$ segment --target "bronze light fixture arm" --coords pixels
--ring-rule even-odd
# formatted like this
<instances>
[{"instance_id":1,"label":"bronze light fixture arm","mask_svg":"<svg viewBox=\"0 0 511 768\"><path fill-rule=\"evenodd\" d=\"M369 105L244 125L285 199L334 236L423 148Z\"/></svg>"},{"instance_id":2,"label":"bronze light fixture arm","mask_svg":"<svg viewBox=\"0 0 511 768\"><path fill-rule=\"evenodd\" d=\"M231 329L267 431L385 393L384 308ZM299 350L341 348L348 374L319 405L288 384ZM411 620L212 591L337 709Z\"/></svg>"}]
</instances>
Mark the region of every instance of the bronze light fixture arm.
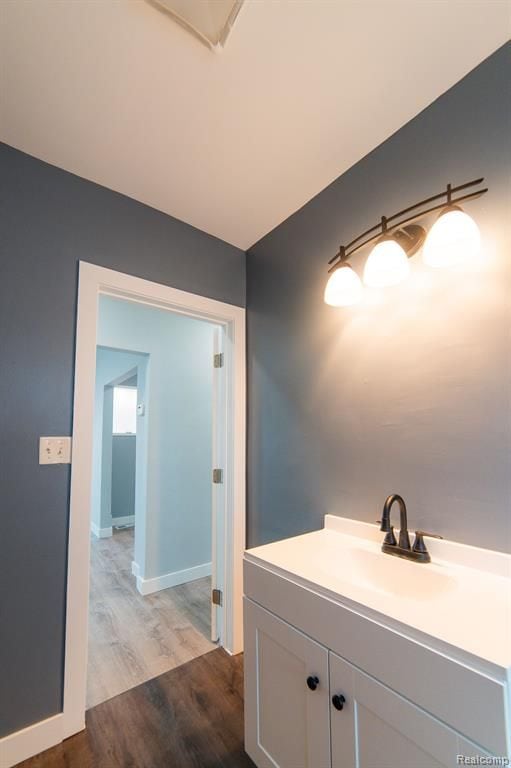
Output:
<instances>
[{"instance_id":1,"label":"bronze light fixture arm","mask_svg":"<svg viewBox=\"0 0 511 768\"><path fill-rule=\"evenodd\" d=\"M345 246L340 246L339 251L328 263L330 267L328 273L332 272L343 262L360 249L380 237L382 233L386 232L388 224L390 230L398 229L432 212L443 209L448 205L452 205L477 198L487 192L488 188L481 189L458 197L453 200L452 194L481 183L485 177L480 178L454 187L448 184L446 190L422 200L388 217L382 217L381 221L364 232ZM445 198L441 203L422 210L398 222L395 220L416 209L421 208L428 204L441 198Z\"/></svg>"}]
</instances>

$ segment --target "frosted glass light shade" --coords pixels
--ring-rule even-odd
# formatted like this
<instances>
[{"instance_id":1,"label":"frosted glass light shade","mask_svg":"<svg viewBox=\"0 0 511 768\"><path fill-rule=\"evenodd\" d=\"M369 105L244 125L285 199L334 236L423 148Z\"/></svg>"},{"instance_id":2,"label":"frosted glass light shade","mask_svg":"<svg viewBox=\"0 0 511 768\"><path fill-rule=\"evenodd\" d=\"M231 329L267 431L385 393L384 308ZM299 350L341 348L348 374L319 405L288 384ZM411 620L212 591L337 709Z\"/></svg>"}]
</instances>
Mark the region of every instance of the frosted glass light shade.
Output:
<instances>
[{"instance_id":1,"label":"frosted glass light shade","mask_svg":"<svg viewBox=\"0 0 511 768\"><path fill-rule=\"evenodd\" d=\"M395 240L388 238L377 243L371 252L365 266L363 278L365 284L371 287L380 288L397 284L403 281L408 275L410 270L407 256L404 250Z\"/></svg>"},{"instance_id":2,"label":"frosted glass light shade","mask_svg":"<svg viewBox=\"0 0 511 768\"><path fill-rule=\"evenodd\" d=\"M334 306L350 306L359 302L362 294L362 284L359 277L348 264L341 264L331 275L328 281L325 289L324 298L325 303Z\"/></svg>"},{"instance_id":3,"label":"frosted glass light shade","mask_svg":"<svg viewBox=\"0 0 511 768\"><path fill-rule=\"evenodd\" d=\"M432 227L427 237L423 251L423 259L426 264L436 268L452 266L471 259L478 255L480 248L481 241L479 229L473 219L460 209L451 209L442 213Z\"/></svg>"}]
</instances>

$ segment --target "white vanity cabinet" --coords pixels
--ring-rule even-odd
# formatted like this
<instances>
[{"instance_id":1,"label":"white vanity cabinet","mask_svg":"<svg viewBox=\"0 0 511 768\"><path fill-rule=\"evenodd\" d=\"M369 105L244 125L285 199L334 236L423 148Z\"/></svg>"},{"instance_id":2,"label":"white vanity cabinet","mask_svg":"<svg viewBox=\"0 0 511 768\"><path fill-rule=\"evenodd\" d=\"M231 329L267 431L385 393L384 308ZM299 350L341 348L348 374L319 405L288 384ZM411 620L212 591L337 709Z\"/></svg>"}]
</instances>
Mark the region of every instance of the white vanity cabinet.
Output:
<instances>
[{"instance_id":1,"label":"white vanity cabinet","mask_svg":"<svg viewBox=\"0 0 511 768\"><path fill-rule=\"evenodd\" d=\"M510 579L480 570L467 575L467 568L439 564L417 573L425 582L416 601L409 600L409 581L415 574L390 557L395 592L384 598L356 585L356 547L369 554L364 562L377 565L379 578L385 576L388 560L379 561L380 542L358 545L358 539L328 529L246 551L244 565L245 720L245 748L258 768L452 768L460 763L457 757L509 757L511 741L511 647L508 620L511 616ZM465 582L469 583L473 618L469 622L458 608L458 599L464 599ZM460 587L449 613L439 613L450 598L450 589L457 579ZM329 576L332 571L342 575L352 557L351 581ZM462 633L450 619L454 615L465 621ZM473 636L483 616L485 631ZM405 608L410 612L410 624L403 622ZM492 603L500 589L502 601ZM420 628L414 625L428 613ZM400 609L399 621L393 615Z\"/></svg>"},{"instance_id":2,"label":"white vanity cabinet","mask_svg":"<svg viewBox=\"0 0 511 768\"><path fill-rule=\"evenodd\" d=\"M455 732L416 706L253 602L245 599L245 749L259 768L453 768L458 752L458 736Z\"/></svg>"}]
</instances>

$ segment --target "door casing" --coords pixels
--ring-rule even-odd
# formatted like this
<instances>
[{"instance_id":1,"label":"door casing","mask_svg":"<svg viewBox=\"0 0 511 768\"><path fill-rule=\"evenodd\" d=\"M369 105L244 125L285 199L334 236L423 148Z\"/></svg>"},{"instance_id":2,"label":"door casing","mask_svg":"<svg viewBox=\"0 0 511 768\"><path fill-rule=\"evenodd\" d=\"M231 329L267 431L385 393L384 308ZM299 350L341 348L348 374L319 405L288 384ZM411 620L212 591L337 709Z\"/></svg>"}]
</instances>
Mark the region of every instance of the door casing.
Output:
<instances>
[{"instance_id":1,"label":"door casing","mask_svg":"<svg viewBox=\"0 0 511 768\"><path fill-rule=\"evenodd\" d=\"M99 295L113 296L215 323L223 329L225 405L225 422L221 427L223 456L214 455L214 461L223 461L223 489L216 501L216 515L221 515L224 523L222 534L224 540L222 626L219 631L225 649L233 655L243 651L242 563L245 541L246 395L245 309L229 304L84 262L80 262L77 312L71 481L64 683L62 738L67 738L85 727L87 668L90 535L94 398L98 312Z\"/></svg>"}]
</instances>

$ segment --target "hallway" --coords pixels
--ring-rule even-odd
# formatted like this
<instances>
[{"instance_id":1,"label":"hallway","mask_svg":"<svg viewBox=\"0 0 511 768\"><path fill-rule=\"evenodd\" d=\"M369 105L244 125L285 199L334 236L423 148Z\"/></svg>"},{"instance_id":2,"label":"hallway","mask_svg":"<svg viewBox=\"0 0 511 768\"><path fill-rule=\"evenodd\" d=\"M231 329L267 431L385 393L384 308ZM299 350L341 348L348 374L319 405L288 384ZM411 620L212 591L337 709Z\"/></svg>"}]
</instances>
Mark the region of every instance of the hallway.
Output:
<instances>
[{"instance_id":1,"label":"hallway","mask_svg":"<svg viewBox=\"0 0 511 768\"><path fill-rule=\"evenodd\" d=\"M201 579L144 596L137 591L135 579L131 572L131 563L133 556L134 528L114 529L113 537L98 539L93 536L91 542L91 573L89 623L89 648L87 709L217 648L210 640L210 578Z\"/></svg>"}]
</instances>

